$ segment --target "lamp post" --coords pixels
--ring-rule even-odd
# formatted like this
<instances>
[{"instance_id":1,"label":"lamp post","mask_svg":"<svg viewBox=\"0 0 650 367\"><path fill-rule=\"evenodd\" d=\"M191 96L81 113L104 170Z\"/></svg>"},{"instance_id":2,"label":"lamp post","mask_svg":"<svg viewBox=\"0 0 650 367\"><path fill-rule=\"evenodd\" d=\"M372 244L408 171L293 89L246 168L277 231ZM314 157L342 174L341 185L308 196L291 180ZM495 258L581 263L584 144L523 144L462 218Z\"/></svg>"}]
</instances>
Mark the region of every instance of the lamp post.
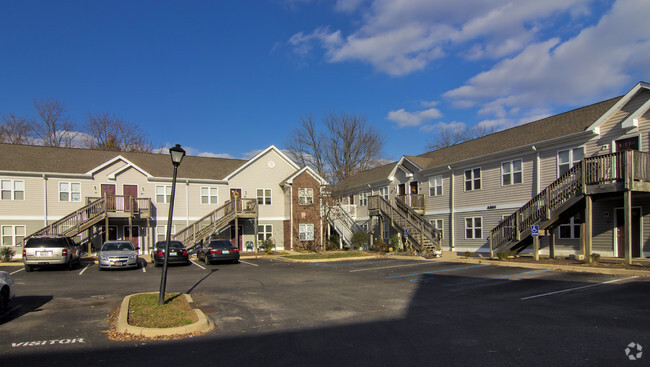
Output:
<instances>
[{"instance_id":1,"label":"lamp post","mask_svg":"<svg viewBox=\"0 0 650 367\"><path fill-rule=\"evenodd\" d=\"M158 305L164 305L168 260L169 248L171 234L173 211L175 192L175 188L177 176L177 169L181 162L185 154L185 152L178 143L175 146L169 149L173 166L173 172L171 194L169 206L169 211L167 224L166 239L162 273Z\"/></svg>"}]
</instances>

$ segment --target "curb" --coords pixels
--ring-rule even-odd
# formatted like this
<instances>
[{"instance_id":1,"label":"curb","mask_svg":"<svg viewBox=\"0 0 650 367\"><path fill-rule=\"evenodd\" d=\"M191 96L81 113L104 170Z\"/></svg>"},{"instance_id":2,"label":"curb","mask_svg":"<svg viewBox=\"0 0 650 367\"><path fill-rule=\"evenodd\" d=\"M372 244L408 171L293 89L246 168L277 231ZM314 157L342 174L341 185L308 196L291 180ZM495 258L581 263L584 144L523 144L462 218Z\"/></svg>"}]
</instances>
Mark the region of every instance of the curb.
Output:
<instances>
[{"instance_id":1,"label":"curb","mask_svg":"<svg viewBox=\"0 0 650 367\"><path fill-rule=\"evenodd\" d=\"M439 258L431 261L439 261L454 262L469 263L493 265L498 266L521 267L525 267L539 269L550 269L554 270L578 272L593 273L613 275L621 275L645 277L650 276L650 270L623 269L607 268L583 266L561 265L534 263L527 262L505 261L501 261L486 259L479 259L449 258L450 257L442 259Z\"/></svg>"},{"instance_id":2,"label":"curb","mask_svg":"<svg viewBox=\"0 0 650 367\"><path fill-rule=\"evenodd\" d=\"M167 328L150 328L134 326L128 324L128 308L131 297L140 294L150 294L159 292L145 292L126 296L122 302L119 313L116 325L116 330L121 333L127 333L147 337L169 336L189 334L199 332L207 332L214 329L214 325L199 308L193 308L193 309L199 320L192 324L179 327ZM187 294L183 294L190 305L194 304L191 296Z\"/></svg>"}]
</instances>

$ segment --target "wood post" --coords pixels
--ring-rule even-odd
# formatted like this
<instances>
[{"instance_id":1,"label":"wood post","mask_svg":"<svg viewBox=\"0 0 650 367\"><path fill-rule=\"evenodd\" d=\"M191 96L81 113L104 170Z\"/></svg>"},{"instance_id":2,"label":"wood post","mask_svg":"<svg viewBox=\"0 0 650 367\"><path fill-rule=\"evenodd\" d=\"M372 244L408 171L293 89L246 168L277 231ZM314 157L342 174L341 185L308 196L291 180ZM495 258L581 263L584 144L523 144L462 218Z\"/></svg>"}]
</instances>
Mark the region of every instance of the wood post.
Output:
<instances>
[{"instance_id":1,"label":"wood post","mask_svg":"<svg viewBox=\"0 0 650 367\"><path fill-rule=\"evenodd\" d=\"M585 208L585 245L586 251L585 255L587 263L591 263L593 258L591 258L593 247L592 241L593 223L592 215L593 207L592 198L590 195L586 195L585 198L586 203Z\"/></svg>"}]
</instances>

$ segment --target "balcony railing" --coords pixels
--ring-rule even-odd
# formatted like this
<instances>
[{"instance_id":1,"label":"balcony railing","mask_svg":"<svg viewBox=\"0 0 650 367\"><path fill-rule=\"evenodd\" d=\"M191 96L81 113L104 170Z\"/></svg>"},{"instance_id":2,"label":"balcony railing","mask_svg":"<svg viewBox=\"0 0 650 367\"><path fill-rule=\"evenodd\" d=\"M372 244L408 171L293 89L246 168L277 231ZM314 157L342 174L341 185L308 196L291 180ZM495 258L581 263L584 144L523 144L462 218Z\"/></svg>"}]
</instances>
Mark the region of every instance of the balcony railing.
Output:
<instances>
[{"instance_id":1,"label":"balcony railing","mask_svg":"<svg viewBox=\"0 0 650 367\"><path fill-rule=\"evenodd\" d=\"M414 210L424 211L425 207L424 194L408 194L406 195L398 195L397 198Z\"/></svg>"}]
</instances>

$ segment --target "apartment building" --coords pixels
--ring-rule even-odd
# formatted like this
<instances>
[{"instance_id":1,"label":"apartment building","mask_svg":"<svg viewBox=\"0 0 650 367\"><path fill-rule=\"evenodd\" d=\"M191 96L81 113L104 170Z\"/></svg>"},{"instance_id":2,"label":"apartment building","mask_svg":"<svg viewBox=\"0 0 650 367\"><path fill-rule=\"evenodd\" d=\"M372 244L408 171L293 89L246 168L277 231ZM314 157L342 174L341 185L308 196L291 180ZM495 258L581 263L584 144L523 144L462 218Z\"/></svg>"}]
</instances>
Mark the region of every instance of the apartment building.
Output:
<instances>
[{"instance_id":1,"label":"apartment building","mask_svg":"<svg viewBox=\"0 0 650 367\"><path fill-rule=\"evenodd\" d=\"M446 148L419 155L405 155L398 161L357 174L337 186L339 200L355 219L377 238L397 233L409 235L417 243L426 231L425 224L434 228L442 249L449 251L491 253L516 248L530 250L537 233L541 253L562 254L598 253L603 256L650 257L650 153L650 84L641 82L624 95L492 134ZM395 224L396 213L406 217L411 229Z\"/></svg>"},{"instance_id":2,"label":"apartment building","mask_svg":"<svg viewBox=\"0 0 650 367\"><path fill-rule=\"evenodd\" d=\"M322 225L319 213L322 187L326 182L311 169L300 167L273 145L248 160L186 156L179 166L172 223L167 223L170 199L173 166L169 154L152 154L22 145L0 144L0 214L1 246L21 247L27 236L38 234L64 234L76 237L77 241L96 249L106 240L127 238L147 254L154 243L165 238L167 226L171 225L172 238L181 240L188 246L215 236L233 241L243 251L254 251L262 240L273 238L277 249L290 249L308 242L322 244Z\"/></svg>"}]
</instances>

